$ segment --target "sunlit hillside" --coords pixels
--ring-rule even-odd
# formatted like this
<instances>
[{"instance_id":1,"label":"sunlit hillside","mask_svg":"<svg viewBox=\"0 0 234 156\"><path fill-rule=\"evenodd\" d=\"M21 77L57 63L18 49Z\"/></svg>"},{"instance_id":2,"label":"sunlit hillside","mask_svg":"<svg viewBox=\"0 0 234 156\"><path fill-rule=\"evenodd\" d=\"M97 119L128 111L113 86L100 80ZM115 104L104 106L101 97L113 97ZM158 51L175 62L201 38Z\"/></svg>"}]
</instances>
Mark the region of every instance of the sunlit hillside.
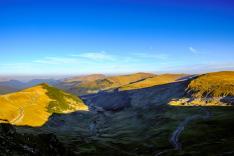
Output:
<instances>
[{"instance_id":1,"label":"sunlit hillside","mask_svg":"<svg viewBox=\"0 0 234 156\"><path fill-rule=\"evenodd\" d=\"M79 76L66 79L65 82L75 82L90 81L95 81L96 80L105 78L106 76L102 74L90 74L92 75Z\"/></svg>"},{"instance_id":2,"label":"sunlit hillside","mask_svg":"<svg viewBox=\"0 0 234 156\"><path fill-rule=\"evenodd\" d=\"M234 96L234 72L232 71L227 71L223 72L218 72L205 74L200 76L196 79L192 81L191 82L188 87L188 89L192 94L195 97L200 97L209 96L213 97L228 96Z\"/></svg>"},{"instance_id":3,"label":"sunlit hillside","mask_svg":"<svg viewBox=\"0 0 234 156\"><path fill-rule=\"evenodd\" d=\"M50 86L46 84L42 84L37 86L17 92L0 96L0 103L1 107L0 112L0 116L1 122L8 122L15 125L20 125L39 126L43 125L47 121L49 117L52 113L67 113L72 112L78 110L88 110L88 108L82 101L82 100L76 97Z\"/></svg>"},{"instance_id":4,"label":"sunlit hillside","mask_svg":"<svg viewBox=\"0 0 234 156\"><path fill-rule=\"evenodd\" d=\"M113 86L120 86L128 84L134 82L147 78L154 76L154 74L148 73L134 73L136 74L123 75L110 77L105 80L112 82L114 84L111 86L115 87Z\"/></svg>"},{"instance_id":5,"label":"sunlit hillside","mask_svg":"<svg viewBox=\"0 0 234 156\"><path fill-rule=\"evenodd\" d=\"M113 89L121 86L125 85L142 80L148 78L155 76L153 75L155 74L147 73L136 73L134 74L124 75L107 77L103 79L99 79L94 81L84 81L72 87L68 90L75 94L80 95L84 94L95 93L101 90Z\"/></svg>"},{"instance_id":6,"label":"sunlit hillside","mask_svg":"<svg viewBox=\"0 0 234 156\"><path fill-rule=\"evenodd\" d=\"M178 99L171 102L172 105L189 105L195 106L193 105L201 106L199 105L206 106L222 106L233 105L234 103L234 98L233 100L234 92L234 72L232 71L225 71L223 72L217 72L205 74L199 76L190 82L186 90L187 96L178 100Z\"/></svg>"},{"instance_id":7,"label":"sunlit hillside","mask_svg":"<svg viewBox=\"0 0 234 156\"><path fill-rule=\"evenodd\" d=\"M149 78L146 79L138 82L133 83L120 87L119 90L128 90L144 88L150 87L158 85L160 85L168 83L174 82L180 78L187 76L184 74L162 74L164 75L160 75Z\"/></svg>"}]
</instances>

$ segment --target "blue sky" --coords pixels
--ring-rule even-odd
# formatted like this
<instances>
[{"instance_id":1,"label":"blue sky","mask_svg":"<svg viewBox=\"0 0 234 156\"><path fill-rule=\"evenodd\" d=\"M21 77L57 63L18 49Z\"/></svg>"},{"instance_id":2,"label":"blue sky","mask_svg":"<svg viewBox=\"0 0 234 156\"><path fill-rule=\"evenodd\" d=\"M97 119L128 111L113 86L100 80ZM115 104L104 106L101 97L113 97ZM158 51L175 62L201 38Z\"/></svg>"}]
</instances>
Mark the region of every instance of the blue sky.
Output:
<instances>
[{"instance_id":1,"label":"blue sky","mask_svg":"<svg viewBox=\"0 0 234 156\"><path fill-rule=\"evenodd\" d=\"M149 72L176 72L197 73L224 70L234 70L234 2L231 0L75 0L59 0L55 1L51 0L0 0L0 75L32 75L36 74L43 75L57 75L97 73L129 73L142 71Z\"/></svg>"}]
</instances>

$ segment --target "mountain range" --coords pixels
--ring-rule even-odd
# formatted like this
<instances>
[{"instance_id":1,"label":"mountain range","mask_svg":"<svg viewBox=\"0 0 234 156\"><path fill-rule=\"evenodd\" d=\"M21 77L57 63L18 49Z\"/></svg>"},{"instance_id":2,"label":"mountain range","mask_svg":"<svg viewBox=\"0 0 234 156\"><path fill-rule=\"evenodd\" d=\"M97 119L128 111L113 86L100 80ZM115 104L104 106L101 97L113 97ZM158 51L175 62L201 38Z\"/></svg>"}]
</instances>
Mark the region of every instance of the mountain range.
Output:
<instances>
[{"instance_id":1,"label":"mountain range","mask_svg":"<svg viewBox=\"0 0 234 156\"><path fill-rule=\"evenodd\" d=\"M4 140L0 148L3 155L49 155L49 152L53 152L57 155L87 155L94 156L111 155L116 156L129 155L141 155L145 156L162 155L168 156L173 155L232 155L234 150L234 137L233 133L234 115L234 71L223 71L221 72L207 73L199 75L177 74L166 74L158 75L150 73L138 73L125 75L109 76L98 74L73 77L62 80L33 80L26 83L15 81L8 81L0 82L2 93L0 96L0 133L0 139ZM51 145L48 147L41 145L47 143ZM9 90L14 87L18 91Z\"/></svg>"}]
</instances>

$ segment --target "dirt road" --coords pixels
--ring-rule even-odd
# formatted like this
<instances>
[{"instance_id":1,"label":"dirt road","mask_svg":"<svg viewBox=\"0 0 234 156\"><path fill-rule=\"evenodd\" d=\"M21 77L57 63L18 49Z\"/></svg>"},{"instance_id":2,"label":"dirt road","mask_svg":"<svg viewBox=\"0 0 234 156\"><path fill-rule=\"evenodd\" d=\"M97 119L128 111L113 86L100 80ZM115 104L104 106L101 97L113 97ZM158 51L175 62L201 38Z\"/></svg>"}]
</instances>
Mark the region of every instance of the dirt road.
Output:
<instances>
[{"instance_id":1,"label":"dirt road","mask_svg":"<svg viewBox=\"0 0 234 156\"><path fill-rule=\"evenodd\" d=\"M204 109L204 108L200 108L202 109L200 110L205 112L205 115L203 115L199 114L187 117L184 121L182 121L172 134L171 139L170 137L170 142L176 150L180 150L181 148L181 143L179 142L179 138L181 135L185 127L191 122L198 119L203 119L205 120L209 118L210 116L210 112Z\"/></svg>"}]
</instances>

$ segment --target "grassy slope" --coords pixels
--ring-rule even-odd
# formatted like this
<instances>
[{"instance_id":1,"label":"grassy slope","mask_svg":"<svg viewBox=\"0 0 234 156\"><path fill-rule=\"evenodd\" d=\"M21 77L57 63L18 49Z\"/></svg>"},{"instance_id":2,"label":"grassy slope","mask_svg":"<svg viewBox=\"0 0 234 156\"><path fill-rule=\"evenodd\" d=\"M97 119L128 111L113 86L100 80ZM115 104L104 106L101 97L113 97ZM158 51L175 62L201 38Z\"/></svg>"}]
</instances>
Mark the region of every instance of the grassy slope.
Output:
<instances>
[{"instance_id":1,"label":"grassy slope","mask_svg":"<svg viewBox=\"0 0 234 156\"><path fill-rule=\"evenodd\" d=\"M170 102L171 105L179 106L182 105L193 106L197 105L206 106L222 106L233 105L234 103L233 99L232 99L234 95L234 72L230 71L226 71L228 72L218 72L210 73L199 76L190 82L186 90L187 94L187 96L179 99L176 99Z\"/></svg>"},{"instance_id":2,"label":"grassy slope","mask_svg":"<svg viewBox=\"0 0 234 156\"><path fill-rule=\"evenodd\" d=\"M227 154L232 155L234 150L234 137L233 130L234 118L233 120L234 111L234 107L205 107L211 113L211 117L205 120L199 119L188 124L185 128L179 140L182 144L182 151L175 151L171 145L169 139L176 127L187 117L197 114L206 114L197 107L162 107L154 108L152 107L147 109L127 109L123 111L111 114L107 113L105 118L102 114L97 115L89 113L83 113L66 116L58 116L52 121L57 124L46 125L39 129L34 129L28 130L22 127L18 129L20 131L33 133L52 132L57 135L60 140L66 145L68 149L74 151L77 155L86 156L100 156L104 155L123 156L136 156L140 155L145 156L151 156L166 151L162 156L187 155L193 156L202 155L220 155ZM93 120L97 120L97 135L91 135L89 131L89 125Z\"/></svg>"},{"instance_id":3,"label":"grassy slope","mask_svg":"<svg viewBox=\"0 0 234 156\"><path fill-rule=\"evenodd\" d=\"M211 96L211 97L230 96L234 96L234 72L232 71L228 71L226 72L218 72L205 74L200 76L191 82L188 87L188 90L192 92L195 97Z\"/></svg>"},{"instance_id":4,"label":"grassy slope","mask_svg":"<svg viewBox=\"0 0 234 156\"><path fill-rule=\"evenodd\" d=\"M187 125L180 138L179 138L182 145L182 151L174 151L169 141L169 139L176 127L187 117L197 114L205 115L205 112L198 107L151 107L146 109L127 109L123 111L114 113L96 114L84 113L63 117L58 115L53 122L57 124L50 124L50 127L44 126L39 131L47 131L54 132L62 142L66 144L68 148L80 155L98 156L107 155L119 156L122 155L136 155L151 156L163 151L167 151L164 155L195 155L199 153L201 155L215 155L219 149L219 154L233 150L233 139L232 126L234 121L232 117L234 114L234 109L215 108L208 108L212 115L208 120L199 119ZM89 127L94 120L97 121L97 135L91 135ZM213 147L216 150L212 150Z\"/></svg>"},{"instance_id":5,"label":"grassy slope","mask_svg":"<svg viewBox=\"0 0 234 156\"><path fill-rule=\"evenodd\" d=\"M49 113L56 113L71 112L77 110L86 110L88 109L86 105L85 105L81 99L73 95L63 92L63 91L45 84L42 86L47 90L47 94L48 96L51 100L47 108Z\"/></svg>"},{"instance_id":6,"label":"grassy slope","mask_svg":"<svg viewBox=\"0 0 234 156\"><path fill-rule=\"evenodd\" d=\"M37 86L13 93L0 96L0 106L1 104L0 113L0 119L8 120L11 124L18 125L40 126L44 124L52 113L66 113L71 112L77 110L88 110L87 106L79 99L71 95L65 93L59 90L49 86L45 84L42 84Z\"/></svg>"},{"instance_id":7,"label":"grassy slope","mask_svg":"<svg viewBox=\"0 0 234 156\"><path fill-rule=\"evenodd\" d=\"M100 79L104 79L105 77L105 75L101 74L91 74L93 75L89 75L74 77L66 80L64 81L69 83L72 82L76 82L79 81L77 82L82 81L94 81Z\"/></svg>"},{"instance_id":8,"label":"grassy slope","mask_svg":"<svg viewBox=\"0 0 234 156\"><path fill-rule=\"evenodd\" d=\"M206 120L200 120L190 123L185 129L180 138L180 142L182 143L182 151L174 151L169 141L170 136L179 124L182 121L187 117L196 114L204 114L204 112L199 110L197 107L182 107L178 108L172 108L165 110L144 110L148 114L141 112L143 110L121 112L111 117L110 118L112 124L107 126L100 131L100 136L91 137L91 143L85 144L81 141L75 148L85 155L84 153L92 155L101 155L105 154L118 155L140 155L151 156L162 151L168 150L169 152L163 155L213 155L222 154L234 151L234 142L233 127L234 121L233 117L234 113L234 109L227 109L214 108L210 110L212 117Z\"/></svg>"},{"instance_id":9,"label":"grassy slope","mask_svg":"<svg viewBox=\"0 0 234 156\"><path fill-rule=\"evenodd\" d=\"M181 139L183 150L179 152L174 152L170 154L172 155L223 155L227 154L226 155L230 156L234 154L234 133L233 135L234 127L233 129L234 119L233 117L234 113L234 107L208 107L210 108L205 108L211 113L211 117L207 120L199 120L194 122L190 124L186 127L184 132L182 135Z\"/></svg>"},{"instance_id":10,"label":"grassy slope","mask_svg":"<svg viewBox=\"0 0 234 156\"><path fill-rule=\"evenodd\" d=\"M168 83L174 82L178 79L187 75L183 74L164 74L162 75L155 76L151 78L147 78L147 79L137 82L126 85L120 87L119 90L128 90L144 88L150 87L158 85L160 85Z\"/></svg>"},{"instance_id":11,"label":"grassy slope","mask_svg":"<svg viewBox=\"0 0 234 156\"><path fill-rule=\"evenodd\" d=\"M149 73L138 73L134 74L126 75L119 76L115 76L107 78L107 80L108 80L114 83L112 86L114 87L121 86L131 83L147 78L154 76L153 74Z\"/></svg>"},{"instance_id":12,"label":"grassy slope","mask_svg":"<svg viewBox=\"0 0 234 156\"><path fill-rule=\"evenodd\" d=\"M143 79L148 78L153 76L153 74L147 73L137 73L135 74L124 75L118 76L113 76L102 79L97 80L93 81L86 81L79 83L81 84L76 85L75 89L78 93L82 94L86 94L93 91L103 90L116 88L127 84L142 80Z\"/></svg>"}]
</instances>

